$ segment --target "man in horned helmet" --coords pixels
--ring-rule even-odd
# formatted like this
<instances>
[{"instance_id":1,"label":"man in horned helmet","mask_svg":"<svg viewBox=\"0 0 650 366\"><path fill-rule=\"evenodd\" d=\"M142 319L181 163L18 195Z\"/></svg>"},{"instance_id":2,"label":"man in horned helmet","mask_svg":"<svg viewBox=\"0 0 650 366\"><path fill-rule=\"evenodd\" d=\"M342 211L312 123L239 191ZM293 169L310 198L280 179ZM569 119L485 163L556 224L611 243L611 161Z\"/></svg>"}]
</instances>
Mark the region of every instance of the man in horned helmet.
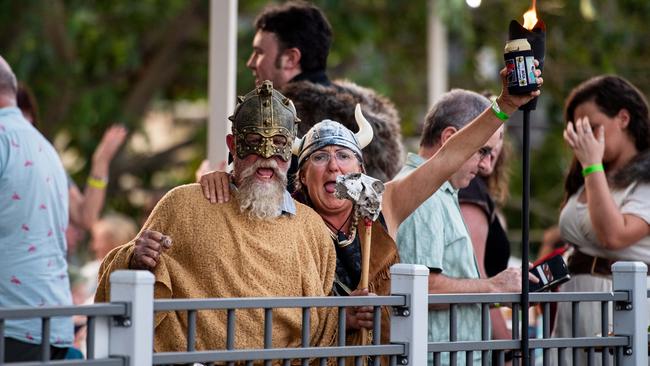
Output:
<instances>
[{"instance_id":1,"label":"man in horned helmet","mask_svg":"<svg viewBox=\"0 0 650 366\"><path fill-rule=\"evenodd\" d=\"M244 97L240 97L233 117L233 134L227 136L226 142L234 158L232 198L229 203L215 206L204 200L199 184L182 185L167 193L154 209L137 238L109 253L101 266L96 301L107 301L109 293L108 275L114 270L127 268L151 270L156 277L155 298L272 297L326 296L331 292L336 264L336 253L327 230L319 216L311 209L293 200L285 189L287 172L297 120L293 103L278 92L266 81ZM154 347L156 351L182 351L186 349L186 322L183 314L170 312L156 314ZM207 312L197 319L196 350L225 349L226 331L225 313ZM237 333L235 349L263 348L264 311L250 309L237 311ZM283 309L274 313L273 322L283 327L274 327L272 347L301 347L302 313L300 309ZM311 346L327 346L333 340L338 319L335 310L324 308L311 308Z\"/></svg>"}]
</instances>

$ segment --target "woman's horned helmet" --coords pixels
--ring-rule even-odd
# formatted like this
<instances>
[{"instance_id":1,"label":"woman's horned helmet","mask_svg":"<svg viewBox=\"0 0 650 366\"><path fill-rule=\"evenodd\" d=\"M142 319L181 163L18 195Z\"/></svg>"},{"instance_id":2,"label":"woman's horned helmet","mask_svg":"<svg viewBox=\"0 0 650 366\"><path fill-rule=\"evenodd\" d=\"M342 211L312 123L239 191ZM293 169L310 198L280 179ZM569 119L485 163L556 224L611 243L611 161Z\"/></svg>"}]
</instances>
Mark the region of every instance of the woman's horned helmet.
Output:
<instances>
[{"instance_id":1,"label":"woman's horned helmet","mask_svg":"<svg viewBox=\"0 0 650 366\"><path fill-rule=\"evenodd\" d=\"M333 145L341 146L352 150L360 161L363 162L361 150L371 142L373 137L373 128L363 115L359 104L357 104L355 110L355 119L359 128L359 132L354 133L342 124L338 122L326 119L316 124L307 132L303 138L295 138L293 145L293 153L298 157L299 167L314 152L326 146Z\"/></svg>"}]
</instances>

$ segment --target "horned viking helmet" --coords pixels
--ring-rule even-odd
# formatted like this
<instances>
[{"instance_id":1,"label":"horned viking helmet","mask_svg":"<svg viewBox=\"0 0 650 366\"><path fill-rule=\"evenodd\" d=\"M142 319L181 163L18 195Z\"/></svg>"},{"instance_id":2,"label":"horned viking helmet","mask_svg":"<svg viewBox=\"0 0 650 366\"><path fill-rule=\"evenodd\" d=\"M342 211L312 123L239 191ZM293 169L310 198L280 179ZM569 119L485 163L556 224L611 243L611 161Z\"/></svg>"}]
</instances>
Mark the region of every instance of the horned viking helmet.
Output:
<instances>
[{"instance_id":1,"label":"horned viking helmet","mask_svg":"<svg viewBox=\"0 0 650 366\"><path fill-rule=\"evenodd\" d=\"M241 159L251 154L256 154L267 159L275 155L287 162L291 157L291 148L295 137L296 123L300 122L296 115L296 110L293 102L274 89L271 81L266 80L254 90L243 96L238 96L238 102L233 115L228 118L233 122L232 128L236 141L236 155Z\"/></svg>"},{"instance_id":2,"label":"horned viking helmet","mask_svg":"<svg viewBox=\"0 0 650 366\"><path fill-rule=\"evenodd\" d=\"M342 124L338 122L327 119L316 124L307 132L303 138L295 138L293 145L293 153L298 156L299 166L301 166L304 162L312 153L329 145L338 145L352 150L360 161L362 161L362 154L361 150L371 142L373 137L373 128L363 115L359 104L357 104L355 110L355 119L360 130L355 134Z\"/></svg>"}]
</instances>

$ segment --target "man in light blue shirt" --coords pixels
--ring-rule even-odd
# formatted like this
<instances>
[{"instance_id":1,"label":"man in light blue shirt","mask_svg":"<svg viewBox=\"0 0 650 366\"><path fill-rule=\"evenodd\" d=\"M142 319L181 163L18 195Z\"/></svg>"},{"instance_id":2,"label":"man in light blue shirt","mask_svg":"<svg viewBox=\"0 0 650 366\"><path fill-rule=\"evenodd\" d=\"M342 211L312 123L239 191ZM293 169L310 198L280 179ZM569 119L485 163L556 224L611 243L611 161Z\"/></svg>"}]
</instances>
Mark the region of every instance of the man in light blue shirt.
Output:
<instances>
[{"instance_id":1,"label":"man in light blue shirt","mask_svg":"<svg viewBox=\"0 0 650 366\"><path fill-rule=\"evenodd\" d=\"M480 166L490 164L491 146L485 145L460 167L461 168L412 214L400 226L396 236L401 262L426 265L430 269L429 286L429 293L461 293L516 292L520 291L521 273L519 269L510 268L489 279L480 279L471 239L463 220L458 201L458 190L467 186L477 173ZM445 142L458 130L478 116L490 106L490 101L477 93L456 89L447 93L432 108L426 116L424 129L418 154L409 154L405 166L396 178L408 174L436 153ZM481 341L481 308L479 304L457 306L457 341ZM448 309L430 310L428 332L430 342L440 342L449 341L449 316ZM442 354L441 359L442 365L450 365L450 354ZM474 364L480 364L481 358L480 352L473 352ZM465 364L465 351L457 354L460 364ZM433 364L433 355L429 353L429 365Z\"/></svg>"},{"instance_id":2,"label":"man in light blue shirt","mask_svg":"<svg viewBox=\"0 0 650 366\"><path fill-rule=\"evenodd\" d=\"M53 146L25 119L16 105L16 79L9 65L0 56L0 295L0 308L25 307L34 307L72 304L69 281L67 271L65 231L68 224L68 192L66 176L60 160ZM6 320L4 334L5 362L40 360L41 319ZM51 330L50 339L52 359L62 359L73 342L73 325L71 317L56 317L51 319Z\"/></svg>"}]
</instances>

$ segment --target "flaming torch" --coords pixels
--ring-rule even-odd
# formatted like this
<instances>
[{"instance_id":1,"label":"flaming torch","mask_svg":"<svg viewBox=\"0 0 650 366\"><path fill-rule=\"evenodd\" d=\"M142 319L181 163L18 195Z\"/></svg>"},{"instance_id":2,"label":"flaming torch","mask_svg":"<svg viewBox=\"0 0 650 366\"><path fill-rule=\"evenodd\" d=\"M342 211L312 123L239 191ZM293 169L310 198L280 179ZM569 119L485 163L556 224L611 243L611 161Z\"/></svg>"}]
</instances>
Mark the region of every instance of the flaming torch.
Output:
<instances>
[{"instance_id":1,"label":"flaming torch","mask_svg":"<svg viewBox=\"0 0 650 366\"><path fill-rule=\"evenodd\" d=\"M538 69L543 70L545 54L545 40L546 30L545 23L540 19L538 19L536 11L536 0L533 0L532 7L523 15L524 21L523 27L518 21L514 20L511 21L509 27L509 40L526 39L530 45L534 58L539 61ZM536 109L537 97L528 103L519 108L523 111L528 111Z\"/></svg>"},{"instance_id":2,"label":"flaming torch","mask_svg":"<svg viewBox=\"0 0 650 366\"><path fill-rule=\"evenodd\" d=\"M529 45L528 53L532 48L532 56L539 61L539 70L543 69L544 63L546 29L543 21L537 17L536 8L536 0L533 0L531 8L523 15L524 21L523 26L515 20L511 21L509 27L509 43L513 40L519 40ZM530 187L530 112L536 108L537 97L519 108L523 111L523 182L522 215L522 262L527 263L529 256L529 209ZM522 356L522 366L530 365L529 336L527 331L529 299L529 288L528 271L522 270L522 277ZM524 79L527 75L527 71L533 66L524 61L525 68L523 74ZM519 79L521 75L511 75L519 81L515 88L525 83ZM522 93L531 91L535 86L528 85L528 91L521 90ZM517 326L513 326L513 339L516 335ZM510 71L513 65L509 64L506 56L506 63Z\"/></svg>"}]
</instances>

